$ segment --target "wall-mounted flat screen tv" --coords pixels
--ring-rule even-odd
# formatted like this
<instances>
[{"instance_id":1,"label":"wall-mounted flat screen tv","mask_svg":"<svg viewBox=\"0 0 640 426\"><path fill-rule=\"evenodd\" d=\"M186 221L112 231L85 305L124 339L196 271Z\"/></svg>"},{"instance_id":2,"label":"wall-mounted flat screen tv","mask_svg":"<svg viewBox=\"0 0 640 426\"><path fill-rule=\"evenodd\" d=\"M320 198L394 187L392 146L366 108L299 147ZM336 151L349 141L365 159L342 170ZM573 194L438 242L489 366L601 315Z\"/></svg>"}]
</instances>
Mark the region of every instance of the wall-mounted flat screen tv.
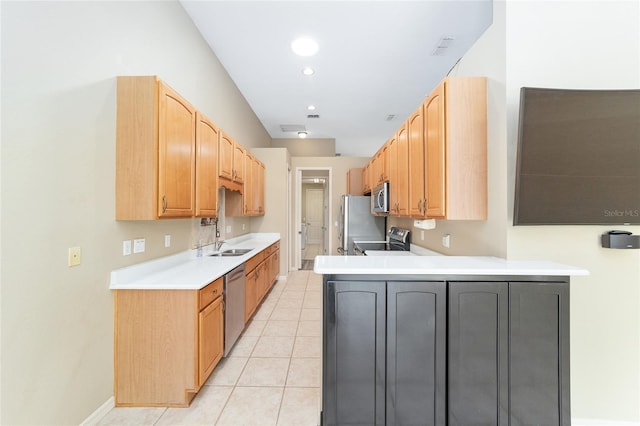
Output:
<instances>
[{"instance_id":1,"label":"wall-mounted flat screen tv","mask_svg":"<svg viewBox=\"0 0 640 426\"><path fill-rule=\"evenodd\" d=\"M523 87L520 96L514 215L514 225L557 225L580 224L606 225L621 224L640 224L640 90L578 90L535 88Z\"/></svg>"}]
</instances>

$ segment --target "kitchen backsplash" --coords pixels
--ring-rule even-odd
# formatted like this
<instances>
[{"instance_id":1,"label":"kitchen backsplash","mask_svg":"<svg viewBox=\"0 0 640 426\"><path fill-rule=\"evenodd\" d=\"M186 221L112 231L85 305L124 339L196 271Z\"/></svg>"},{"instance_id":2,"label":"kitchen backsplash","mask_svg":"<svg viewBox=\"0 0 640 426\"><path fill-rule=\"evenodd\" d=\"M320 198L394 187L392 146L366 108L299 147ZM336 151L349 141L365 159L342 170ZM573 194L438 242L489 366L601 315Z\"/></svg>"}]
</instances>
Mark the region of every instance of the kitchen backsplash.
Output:
<instances>
[{"instance_id":1,"label":"kitchen backsplash","mask_svg":"<svg viewBox=\"0 0 640 426\"><path fill-rule=\"evenodd\" d=\"M204 246L211 244L215 241L216 231L216 225L219 232L219 241L220 241L246 234L251 232L250 225L250 217L225 217L225 194L226 192L224 188L220 188L218 196L218 218L193 218L192 223L191 242L190 247L196 248L200 240Z\"/></svg>"}]
</instances>

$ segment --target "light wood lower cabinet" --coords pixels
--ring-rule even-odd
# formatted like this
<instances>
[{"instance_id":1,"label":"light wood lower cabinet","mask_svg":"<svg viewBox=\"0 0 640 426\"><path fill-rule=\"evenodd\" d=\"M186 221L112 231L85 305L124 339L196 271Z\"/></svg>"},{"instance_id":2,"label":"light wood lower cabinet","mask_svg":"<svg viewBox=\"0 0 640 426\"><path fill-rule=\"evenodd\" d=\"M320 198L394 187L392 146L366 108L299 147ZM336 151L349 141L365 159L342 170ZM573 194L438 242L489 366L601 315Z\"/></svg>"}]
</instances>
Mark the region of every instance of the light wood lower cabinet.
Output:
<instances>
[{"instance_id":1,"label":"light wood lower cabinet","mask_svg":"<svg viewBox=\"0 0 640 426\"><path fill-rule=\"evenodd\" d=\"M222 300L223 278L219 278L201 290L116 290L114 298L115 312L115 406L164 406L187 407L223 355L223 325Z\"/></svg>"},{"instance_id":2,"label":"light wood lower cabinet","mask_svg":"<svg viewBox=\"0 0 640 426\"><path fill-rule=\"evenodd\" d=\"M257 308L276 281L279 273L279 242L276 242L249 260L245 264L245 324L252 317Z\"/></svg>"}]
</instances>

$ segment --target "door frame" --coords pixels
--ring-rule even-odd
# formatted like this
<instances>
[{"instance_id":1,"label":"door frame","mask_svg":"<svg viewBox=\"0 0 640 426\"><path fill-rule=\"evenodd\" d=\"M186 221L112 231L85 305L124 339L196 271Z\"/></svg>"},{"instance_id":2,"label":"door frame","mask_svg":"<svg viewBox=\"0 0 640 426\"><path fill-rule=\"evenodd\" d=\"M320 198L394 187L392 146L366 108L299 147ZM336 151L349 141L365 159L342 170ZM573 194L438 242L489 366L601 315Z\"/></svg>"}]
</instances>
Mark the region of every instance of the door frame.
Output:
<instances>
[{"instance_id":1,"label":"door frame","mask_svg":"<svg viewBox=\"0 0 640 426\"><path fill-rule=\"evenodd\" d=\"M301 240L302 204L302 178L303 172L310 171L319 171L328 173L328 178L325 188L325 199L328 199L327 209L324 215L325 239L328 244L324 246L327 253L331 253L332 249L331 244L332 240L331 236L332 228L329 224L331 219L332 205L332 167L295 167L295 185L294 206L293 229L293 260L291 263L291 270L299 270L302 266Z\"/></svg>"}]
</instances>

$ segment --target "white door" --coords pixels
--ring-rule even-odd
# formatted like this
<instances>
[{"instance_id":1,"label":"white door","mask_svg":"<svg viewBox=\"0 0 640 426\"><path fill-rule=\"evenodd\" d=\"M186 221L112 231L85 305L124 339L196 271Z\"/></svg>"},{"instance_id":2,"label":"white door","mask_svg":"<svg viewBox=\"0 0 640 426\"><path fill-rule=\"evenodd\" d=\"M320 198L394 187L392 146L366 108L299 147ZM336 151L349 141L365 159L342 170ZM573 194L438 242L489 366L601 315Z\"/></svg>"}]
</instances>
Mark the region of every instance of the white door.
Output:
<instances>
[{"instance_id":1,"label":"white door","mask_svg":"<svg viewBox=\"0 0 640 426\"><path fill-rule=\"evenodd\" d=\"M324 239L323 231L324 223L324 189L306 189L306 212L307 228L306 230L307 236L306 244L323 245ZM322 249L318 252L323 253Z\"/></svg>"}]
</instances>

